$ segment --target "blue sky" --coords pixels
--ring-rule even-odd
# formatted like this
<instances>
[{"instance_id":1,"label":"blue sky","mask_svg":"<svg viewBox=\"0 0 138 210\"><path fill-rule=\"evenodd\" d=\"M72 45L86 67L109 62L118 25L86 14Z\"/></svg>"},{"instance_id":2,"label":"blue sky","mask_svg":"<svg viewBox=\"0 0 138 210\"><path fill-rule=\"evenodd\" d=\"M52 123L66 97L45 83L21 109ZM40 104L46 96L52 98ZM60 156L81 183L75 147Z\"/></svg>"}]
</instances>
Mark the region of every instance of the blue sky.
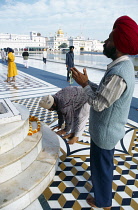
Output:
<instances>
[{"instance_id":1,"label":"blue sky","mask_svg":"<svg viewBox=\"0 0 138 210\"><path fill-rule=\"evenodd\" d=\"M54 35L57 30L61 28L67 36L71 36L75 37L81 35L82 35L86 38L98 39L102 41L108 38L109 33L111 32L114 21L119 17L123 15L128 15L138 23L138 0L0 0L0 33L28 34L32 31L40 32L42 36L47 36Z\"/></svg>"}]
</instances>

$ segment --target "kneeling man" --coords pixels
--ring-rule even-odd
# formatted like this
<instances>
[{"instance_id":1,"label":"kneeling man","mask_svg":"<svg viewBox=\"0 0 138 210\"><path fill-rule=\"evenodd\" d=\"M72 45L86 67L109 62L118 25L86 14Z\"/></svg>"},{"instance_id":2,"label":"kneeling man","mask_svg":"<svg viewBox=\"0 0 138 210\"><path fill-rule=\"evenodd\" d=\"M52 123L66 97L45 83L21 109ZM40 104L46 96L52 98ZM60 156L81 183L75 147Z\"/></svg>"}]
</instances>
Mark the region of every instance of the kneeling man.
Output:
<instances>
[{"instance_id":1,"label":"kneeling man","mask_svg":"<svg viewBox=\"0 0 138 210\"><path fill-rule=\"evenodd\" d=\"M88 120L90 107L88 103L87 104L88 97L84 91L83 88L79 87L71 87L73 86L64 88L51 97L51 95L45 96L43 97L39 103L40 106L51 111L57 111L58 117L58 126L54 127L53 130L58 128L57 134L59 135L63 135L64 140L65 139L70 139L67 144L72 144L76 143L84 130L87 120ZM61 127L64 122L65 124L65 128L61 130Z\"/></svg>"}]
</instances>

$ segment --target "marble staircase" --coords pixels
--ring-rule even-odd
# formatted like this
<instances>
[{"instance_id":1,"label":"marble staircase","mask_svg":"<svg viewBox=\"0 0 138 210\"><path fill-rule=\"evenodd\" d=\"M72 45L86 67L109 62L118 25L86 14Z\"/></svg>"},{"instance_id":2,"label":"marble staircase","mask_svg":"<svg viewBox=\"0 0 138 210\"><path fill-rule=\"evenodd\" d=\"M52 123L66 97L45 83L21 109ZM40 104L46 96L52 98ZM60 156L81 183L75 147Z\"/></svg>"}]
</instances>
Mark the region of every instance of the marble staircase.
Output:
<instances>
[{"instance_id":1,"label":"marble staircase","mask_svg":"<svg viewBox=\"0 0 138 210\"><path fill-rule=\"evenodd\" d=\"M50 130L50 128L45 124L41 122L41 130L37 133L33 134L32 136L28 136L29 122L29 112L26 107L16 104L16 108L20 111L22 117L21 121L12 122L7 124L1 125L0 144L0 209L5 210L9 210L36 209L35 206L38 202L37 199L51 182L55 174L58 164L59 155L60 147L58 138L56 134ZM34 121L33 125L34 129L36 127L36 123Z\"/></svg>"}]
</instances>

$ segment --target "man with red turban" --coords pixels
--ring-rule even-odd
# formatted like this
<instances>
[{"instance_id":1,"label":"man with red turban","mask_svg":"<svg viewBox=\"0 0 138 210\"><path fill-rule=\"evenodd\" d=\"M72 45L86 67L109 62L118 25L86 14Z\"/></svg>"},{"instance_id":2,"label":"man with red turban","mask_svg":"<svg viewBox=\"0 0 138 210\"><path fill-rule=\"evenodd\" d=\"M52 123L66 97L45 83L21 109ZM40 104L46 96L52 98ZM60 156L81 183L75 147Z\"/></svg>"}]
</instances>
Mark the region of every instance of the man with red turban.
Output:
<instances>
[{"instance_id":1,"label":"man with red turban","mask_svg":"<svg viewBox=\"0 0 138 210\"><path fill-rule=\"evenodd\" d=\"M125 54L134 55L138 54L138 26L136 22L129 17L127 16L123 16L119 18L115 21L113 28L113 37L114 43L117 49L121 52Z\"/></svg>"},{"instance_id":2,"label":"man with red turban","mask_svg":"<svg viewBox=\"0 0 138 210\"><path fill-rule=\"evenodd\" d=\"M91 106L89 124L89 131L91 136L90 157L90 164L94 198L89 195L86 200L90 206L95 207L107 209L111 209L112 203L112 189L113 171L113 167L114 149L116 144L124 137L125 133L124 127L127 121L132 97L135 83L134 68L132 63L128 56L138 54L138 26L136 22L127 16L122 16L115 21L112 32L110 33L109 38L105 41L103 53L109 58L113 60L107 67L107 70L99 85L94 84L88 80L86 69L83 69L83 73L79 72L76 68L72 68L72 74L77 83L81 85L88 97L88 102Z\"/></svg>"}]
</instances>

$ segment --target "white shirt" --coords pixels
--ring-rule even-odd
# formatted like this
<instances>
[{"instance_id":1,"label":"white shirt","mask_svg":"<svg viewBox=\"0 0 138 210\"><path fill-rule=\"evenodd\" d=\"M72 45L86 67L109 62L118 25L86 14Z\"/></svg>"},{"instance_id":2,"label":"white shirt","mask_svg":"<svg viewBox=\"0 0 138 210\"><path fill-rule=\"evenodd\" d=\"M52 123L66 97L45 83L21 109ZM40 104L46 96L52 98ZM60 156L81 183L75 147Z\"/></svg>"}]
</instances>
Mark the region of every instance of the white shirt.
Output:
<instances>
[{"instance_id":1,"label":"white shirt","mask_svg":"<svg viewBox=\"0 0 138 210\"><path fill-rule=\"evenodd\" d=\"M43 58L47 58L47 52L45 51L43 51Z\"/></svg>"}]
</instances>

